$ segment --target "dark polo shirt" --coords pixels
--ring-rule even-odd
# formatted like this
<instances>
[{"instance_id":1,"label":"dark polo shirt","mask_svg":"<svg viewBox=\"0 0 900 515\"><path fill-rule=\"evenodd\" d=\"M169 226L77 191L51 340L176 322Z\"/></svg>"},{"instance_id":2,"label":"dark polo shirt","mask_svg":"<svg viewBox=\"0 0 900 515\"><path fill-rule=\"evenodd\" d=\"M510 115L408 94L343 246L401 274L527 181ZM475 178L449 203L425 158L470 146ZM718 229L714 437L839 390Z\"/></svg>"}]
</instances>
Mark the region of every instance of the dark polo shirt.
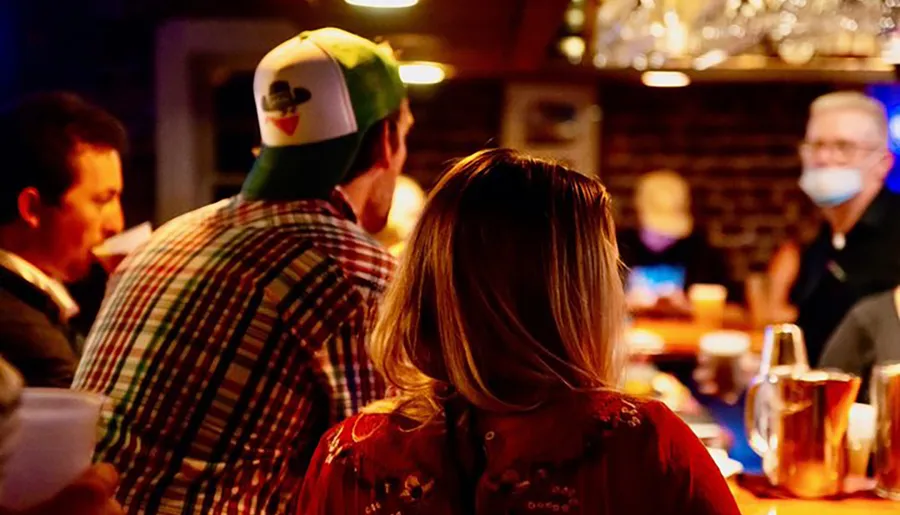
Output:
<instances>
[{"instance_id":1,"label":"dark polo shirt","mask_svg":"<svg viewBox=\"0 0 900 515\"><path fill-rule=\"evenodd\" d=\"M800 270L791 295L792 303L798 307L798 325L804 332L811 366L815 366L829 337L853 306L864 297L893 289L900 284L900 197L885 188L873 201L856 224L845 236L845 244L842 249L834 247L832 229L826 222L816 238L803 253Z\"/></svg>"}]
</instances>

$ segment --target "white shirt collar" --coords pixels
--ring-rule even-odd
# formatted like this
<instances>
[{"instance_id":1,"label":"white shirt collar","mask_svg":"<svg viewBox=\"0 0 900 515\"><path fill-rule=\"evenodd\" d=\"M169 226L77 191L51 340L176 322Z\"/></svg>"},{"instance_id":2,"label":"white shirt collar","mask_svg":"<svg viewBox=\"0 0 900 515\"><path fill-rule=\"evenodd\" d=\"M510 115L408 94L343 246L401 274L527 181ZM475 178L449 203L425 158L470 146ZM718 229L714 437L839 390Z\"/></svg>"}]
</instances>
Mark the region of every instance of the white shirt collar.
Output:
<instances>
[{"instance_id":1,"label":"white shirt collar","mask_svg":"<svg viewBox=\"0 0 900 515\"><path fill-rule=\"evenodd\" d=\"M52 278L26 260L11 252L0 249L0 265L18 275L49 296L60 309L63 318L67 321L79 312L79 307L62 283Z\"/></svg>"}]
</instances>

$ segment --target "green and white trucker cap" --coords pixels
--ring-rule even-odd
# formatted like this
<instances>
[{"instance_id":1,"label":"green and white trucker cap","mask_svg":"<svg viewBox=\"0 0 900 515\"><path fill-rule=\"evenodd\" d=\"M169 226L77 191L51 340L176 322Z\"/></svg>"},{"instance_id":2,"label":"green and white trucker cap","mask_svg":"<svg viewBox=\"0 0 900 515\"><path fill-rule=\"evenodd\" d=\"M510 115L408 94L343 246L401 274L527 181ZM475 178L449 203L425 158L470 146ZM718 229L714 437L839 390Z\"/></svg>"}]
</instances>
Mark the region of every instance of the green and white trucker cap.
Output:
<instances>
[{"instance_id":1,"label":"green and white trucker cap","mask_svg":"<svg viewBox=\"0 0 900 515\"><path fill-rule=\"evenodd\" d=\"M260 154L243 186L242 195L249 199L287 200L301 198L325 198L342 180L357 154L362 137L375 123L399 109L407 92L400 78L398 65L389 46L381 45L336 28L324 28L303 33L283 43L268 53L257 66L254 79L254 93L262 142Z\"/></svg>"}]
</instances>

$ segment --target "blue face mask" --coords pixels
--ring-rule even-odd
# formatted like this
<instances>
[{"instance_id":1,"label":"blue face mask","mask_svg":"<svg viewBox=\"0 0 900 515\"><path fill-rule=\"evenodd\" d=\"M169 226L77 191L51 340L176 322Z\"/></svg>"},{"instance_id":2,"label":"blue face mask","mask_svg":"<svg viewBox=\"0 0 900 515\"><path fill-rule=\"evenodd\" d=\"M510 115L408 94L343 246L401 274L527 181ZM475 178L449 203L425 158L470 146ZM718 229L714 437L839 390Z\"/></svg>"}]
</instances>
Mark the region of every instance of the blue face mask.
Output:
<instances>
[{"instance_id":1,"label":"blue face mask","mask_svg":"<svg viewBox=\"0 0 900 515\"><path fill-rule=\"evenodd\" d=\"M845 203L860 193L863 188L863 182L862 171L857 168L835 167L825 167L821 168L812 168L804 169L799 181L800 188L820 207L833 207Z\"/></svg>"}]
</instances>

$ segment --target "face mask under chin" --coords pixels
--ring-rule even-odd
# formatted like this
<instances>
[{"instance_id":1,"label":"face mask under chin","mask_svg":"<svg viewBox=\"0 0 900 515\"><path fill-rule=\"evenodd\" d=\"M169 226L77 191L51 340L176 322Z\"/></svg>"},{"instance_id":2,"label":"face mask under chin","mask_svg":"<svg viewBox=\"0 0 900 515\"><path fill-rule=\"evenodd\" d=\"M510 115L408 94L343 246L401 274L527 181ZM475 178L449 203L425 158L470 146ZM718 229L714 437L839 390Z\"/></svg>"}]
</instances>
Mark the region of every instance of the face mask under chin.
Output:
<instances>
[{"instance_id":1,"label":"face mask under chin","mask_svg":"<svg viewBox=\"0 0 900 515\"><path fill-rule=\"evenodd\" d=\"M799 181L800 188L820 207L834 207L842 204L857 196L863 190L863 175L861 169L849 167L822 167L820 168L808 168L804 170Z\"/></svg>"}]
</instances>

